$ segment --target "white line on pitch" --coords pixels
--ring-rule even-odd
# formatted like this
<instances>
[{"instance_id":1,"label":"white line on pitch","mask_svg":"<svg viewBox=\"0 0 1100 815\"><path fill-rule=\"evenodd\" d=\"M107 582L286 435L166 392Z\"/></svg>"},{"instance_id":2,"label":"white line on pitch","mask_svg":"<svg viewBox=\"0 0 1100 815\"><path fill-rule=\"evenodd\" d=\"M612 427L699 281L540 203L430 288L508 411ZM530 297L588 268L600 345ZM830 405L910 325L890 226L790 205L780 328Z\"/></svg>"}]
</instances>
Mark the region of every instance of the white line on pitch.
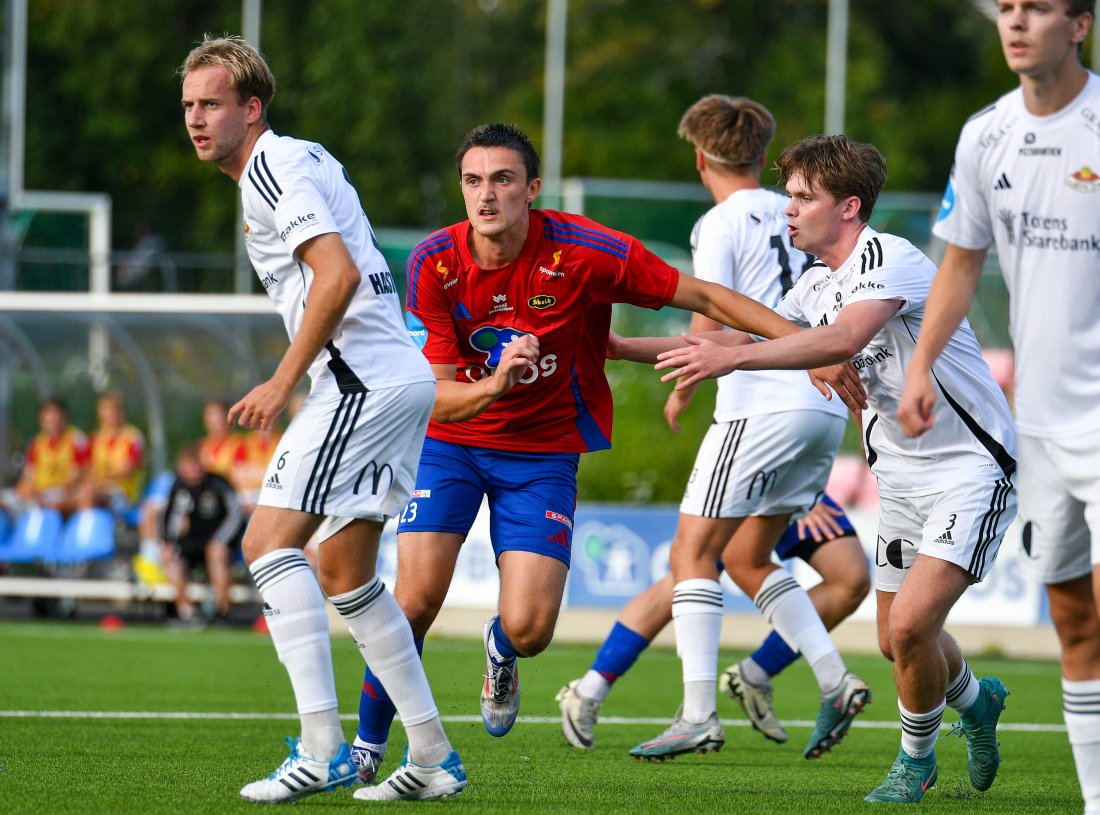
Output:
<instances>
[{"instance_id":1,"label":"white line on pitch","mask_svg":"<svg viewBox=\"0 0 1100 815\"><path fill-rule=\"evenodd\" d=\"M98 711L60 711L0 710L0 718L42 718L166 720L295 720L299 716L289 713L190 712ZM1037 732L1066 732L1064 724L1023 723L1003 722L997 727L1004 731ZM600 725L667 725L670 721L666 718L628 717L604 717L599 720ZM856 719L851 726L858 728L881 729L900 729L900 722ZM560 724L560 717L523 716L518 721L529 724ZM480 716L443 716L441 721L455 723L480 723ZM748 727L752 725L746 720L722 719L721 723L728 727ZM788 727L813 728L814 722L807 720L795 720L783 723ZM356 714L346 714L340 717L346 721L358 721Z\"/></svg>"}]
</instances>

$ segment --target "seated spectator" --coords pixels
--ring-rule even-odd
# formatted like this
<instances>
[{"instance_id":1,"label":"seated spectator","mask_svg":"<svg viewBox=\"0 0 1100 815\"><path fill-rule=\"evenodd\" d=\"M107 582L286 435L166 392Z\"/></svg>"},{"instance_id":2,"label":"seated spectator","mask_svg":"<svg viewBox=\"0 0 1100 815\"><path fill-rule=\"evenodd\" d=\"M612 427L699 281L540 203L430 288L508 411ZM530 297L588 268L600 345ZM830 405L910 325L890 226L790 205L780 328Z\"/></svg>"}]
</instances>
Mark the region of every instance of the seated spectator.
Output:
<instances>
[{"instance_id":1,"label":"seated spectator","mask_svg":"<svg viewBox=\"0 0 1100 815\"><path fill-rule=\"evenodd\" d=\"M241 436L234 432L228 421L228 406L223 400L211 399L204 404L202 418L206 434L199 443L198 455L205 470L229 479L241 444Z\"/></svg>"},{"instance_id":2,"label":"seated spectator","mask_svg":"<svg viewBox=\"0 0 1100 815\"><path fill-rule=\"evenodd\" d=\"M82 507L106 507L119 516L136 505L142 488L145 444L143 433L134 426L126 422L125 406L121 394L111 392L101 395L97 401L97 418L100 426L90 435L90 464L82 501Z\"/></svg>"},{"instance_id":3,"label":"seated spectator","mask_svg":"<svg viewBox=\"0 0 1100 815\"><path fill-rule=\"evenodd\" d=\"M186 589L192 571L201 564L205 564L207 575L215 596L215 617L223 619L228 615L230 604L229 544L239 532L242 524L242 515L235 492L226 479L205 469L200 460L197 448L193 446L184 449L177 458L176 479L169 494L162 528L164 572L176 590L176 608L180 621L198 621L195 606L187 596Z\"/></svg>"},{"instance_id":4,"label":"seated spectator","mask_svg":"<svg viewBox=\"0 0 1100 815\"><path fill-rule=\"evenodd\" d=\"M87 438L83 432L68 423L68 408L60 398L52 398L43 402L38 411L40 431L29 444L21 477L15 488L16 501L13 509L17 513L34 506L54 508L66 516L78 508L81 487L89 462L89 447Z\"/></svg>"}]
</instances>

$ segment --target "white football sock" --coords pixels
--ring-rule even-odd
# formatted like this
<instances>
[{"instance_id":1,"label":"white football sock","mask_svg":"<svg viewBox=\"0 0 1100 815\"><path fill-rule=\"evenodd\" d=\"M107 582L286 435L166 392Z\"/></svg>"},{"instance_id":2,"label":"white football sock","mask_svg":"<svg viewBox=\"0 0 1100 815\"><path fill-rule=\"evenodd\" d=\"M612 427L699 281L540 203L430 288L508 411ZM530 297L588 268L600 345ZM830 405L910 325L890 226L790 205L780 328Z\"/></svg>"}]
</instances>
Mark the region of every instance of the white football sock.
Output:
<instances>
[{"instance_id":1,"label":"white football sock","mask_svg":"<svg viewBox=\"0 0 1100 815\"><path fill-rule=\"evenodd\" d=\"M843 679L845 667L807 592L785 570L777 568L766 577L753 600L768 622L792 649L801 653L811 667L823 693L833 691Z\"/></svg>"},{"instance_id":2,"label":"white football sock","mask_svg":"<svg viewBox=\"0 0 1100 815\"><path fill-rule=\"evenodd\" d=\"M261 556L248 567L264 602L264 613L270 635L280 660L288 671L302 725L301 748L306 754L319 760L331 759L344 741L339 719L331 653L330 635L323 594L315 576L301 551L297 549L280 549Z\"/></svg>"},{"instance_id":3,"label":"white football sock","mask_svg":"<svg viewBox=\"0 0 1100 815\"><path fill-rule=\"evenodd\" d=\"M612 688L612 684L601 674L595 670L589 669L578 683L575 689L580 696L603 703Z\"/></svg>"},{"instance_id":4,"label":"white football sock","mask_svg":"<svg viewBox=\"0 0 1100 815\"><path fill-rule=\"evenodd\" d=\"M914 758L924 758L933 752L937 739L946 703L941 702L936 708L931 711L922 713L914 713L906 710L899 698L898 705L901 719L902 731L901 746L908 755Z\"/></svg>"},{"instance_id":5,"label":"white football sock","mask_svg":"<svg viewBox=\"0 0 1100 815\"><path fill-rule=\"evenodd\" d=\"M961 713L973 706L979 697L980 687L979 683L965 659L958 675L949 681L946 696L946 704L956 712Z\"/></svg>"},{"instance_id":6,"label":"white football sock","mask_svg":"<svg viewBox=\"0 0 1100 815\"><path fill-rule=\"evenodd\" d=\"M745 658L740 662L741 674L743 679L751 685L762 688L768 688L771 684L771 678L765 670L750 656Z\"/></svg>"},{"instance_id":7,"label":"white football sock","mask_svg":"<svg viewBox=\"0 0 1100 815\"><path fill-rule=\"evenodd\" d=\"M1064 718L1075 762L1079 783L1084 800L1086 815L1100 815L1100 680L1071 681L1062 678L1064 708Z\"/></svg>"},{"instance_id":8,"label":"white football sock","mask_svg":"<svg viewBox=\"0 0 1100 815\"><path fill-rule=\"evenodd\" d=\"M431 693L420 657L415 648L411 628L400 607L377 576L363 586L347 593L331 597L331 601L348 625L350 632L371 670L382 683L399 713L409 741L409 757L412 762L424 766L432 766L441 763L451 751L451 745L443 729L438 710Z\"/></svg>"},{"instance_id":9,"label":"white football sock","mask_svg":"<svg viewBox=\"0 0 1100 815\"><path fill-rule=\"evenodd\" d=\"M672 611L677 643L677 652L681 659L684 685L684 703L682 718L689 723L702 723L716 712L716 691L717 659L723 608L722 591L718 581L704 578L695 578L679 582L674 587Z\"/></svg>"}]
</instances>

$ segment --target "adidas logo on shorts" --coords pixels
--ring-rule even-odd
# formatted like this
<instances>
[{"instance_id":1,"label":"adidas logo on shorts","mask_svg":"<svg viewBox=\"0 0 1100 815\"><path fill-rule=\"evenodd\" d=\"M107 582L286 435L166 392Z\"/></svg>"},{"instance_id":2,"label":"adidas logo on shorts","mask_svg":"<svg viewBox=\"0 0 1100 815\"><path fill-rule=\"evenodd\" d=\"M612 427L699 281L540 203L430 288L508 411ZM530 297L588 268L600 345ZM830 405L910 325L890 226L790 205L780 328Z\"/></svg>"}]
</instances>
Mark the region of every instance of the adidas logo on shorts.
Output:
<instances>
[{"instance_id":1,"label":"adidas logo on shorts","mask_svg":"<svg viewBox=\"0 0 1100 815\"><path fill-rule=\"evenodd\" d=\"M953 546L955 543L949 529L940 536L933 541L934 544L941 545L946 545Z\"/></svg>"},{"instance_id":2,"label":"adidas logo on shorts","mask_svg":"<svg viewBox=\"0 0 1100 815\"><path fill-rule=\"evenodd\" d=\"M279 490L283 489L277 473L271 476L265 483L265 488Z\"/></svg>"}]
</instances>

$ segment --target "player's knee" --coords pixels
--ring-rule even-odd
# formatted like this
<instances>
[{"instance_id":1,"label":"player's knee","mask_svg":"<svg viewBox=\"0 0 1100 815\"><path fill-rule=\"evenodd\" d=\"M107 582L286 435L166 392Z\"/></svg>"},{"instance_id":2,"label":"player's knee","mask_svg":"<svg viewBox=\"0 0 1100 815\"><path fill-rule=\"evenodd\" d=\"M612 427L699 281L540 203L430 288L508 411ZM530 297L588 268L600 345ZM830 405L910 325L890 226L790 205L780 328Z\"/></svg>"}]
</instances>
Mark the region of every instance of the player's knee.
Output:
<instances>
[{"instance_id":1,"label":"player's knee","mask_svg":"<svg viewBox=\"0 0 1100 815\"><path fill-rule=\"evenodd\" d=\"M513 646L519 653L526 657L531 657L540 653L548 647L553 637L553 628L529 626L518 631L514 634L506 631Z\"/></svg>"},{"instance_id":2,"label":"player's knee","mask_svg":"<svg viewBox=\"0 0 1100 815\"><path fill-rule=\"evenodd\" d=\"M855 611L862 603L870 592L871 584L869 574L865 573L847 576L841 587L841 599L843 606L843 613L846 617Z\"/></svg>"},{"instance_id":3,"label":"player's knee","mask_svg":"<svg viewBox=\"0 0 1100 815\"><path fill-rule=\"evenodd\" d=\"M927 637L927 632L919 620L910 615L904 614L891 614L889 636L889 645L892 654L906 654L917 648Z\"/></svg>"},{"instance_id":4,"label":"player's knee","mask_svg":"<svg viewBox=\"0 0 1100 815\"><path fill-rule=\"evenodd\" d=\"M880 632L878 639L878 644L881 654L889 661L893 662L894 657L888 632Z\"/></svg>"}]
</instances>

